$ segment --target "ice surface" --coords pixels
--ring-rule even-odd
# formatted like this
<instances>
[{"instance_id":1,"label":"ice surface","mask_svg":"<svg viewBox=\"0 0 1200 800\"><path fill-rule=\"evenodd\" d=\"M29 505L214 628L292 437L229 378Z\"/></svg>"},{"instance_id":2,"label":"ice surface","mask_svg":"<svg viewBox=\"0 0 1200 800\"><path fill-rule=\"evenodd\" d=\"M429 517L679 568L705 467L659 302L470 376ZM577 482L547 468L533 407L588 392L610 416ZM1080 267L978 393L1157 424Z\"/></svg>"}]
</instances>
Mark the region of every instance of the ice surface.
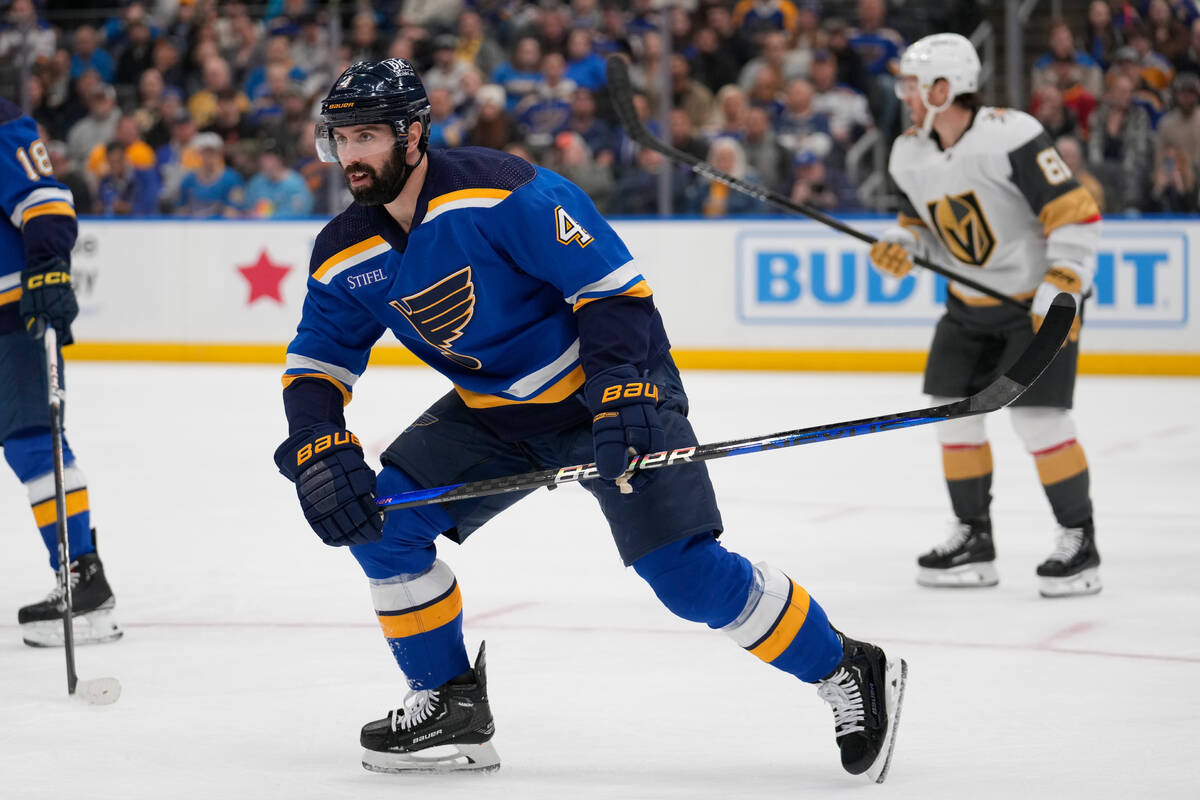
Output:
<instances>
[{"instance_id":1,"label":"ice surface","mask_svg":"<svg viewBox=\"0 0 1200 800\"><path fill-rule=\"evenodd\" d=\"M727 547L782 567L817 597L837 626L909 660L911 681L888 783L875 788L841 773L829 714L812 689L741 652L721 635L673 618L616 555L602 518L579 487L537 493L477 533L464 547L441 547L464 589L468 646L486 638L501 771L489 777L374 775L358 766L358 728L400 702L405 688L374 621L366 585L350 555L322 546L303 521L290 484L275 472L270 455L285 435L276 368L75 363L68 365L68 434L89 479L94 519L126 638L77 652L80 677L117 676L125 691L116 705L96 709L66 699L62 651L24 648L15 625L16 607L41 598L53 582L20 485L7 471L0 481L0 798L433 798L815 798L874 792L893 798L1200 797L1200 501L1200 430L1195 419L1200 380L1082 377L1077 391L1079 434L1090 459L1105 591L1095 598L1039 599L1033 566L1054 548L1053 524L1036 476L1003 411L991 418L999 587L977 591L936 591L916 586L914 556L942 539L949 513L932 428L904 430L711 463L725 519ZM701 441L755 435L923 406L918 377L684 372ZM448 387L428 370L375 367L360 381L347 417L372 456Z\"/></svg>"}]
</instances>

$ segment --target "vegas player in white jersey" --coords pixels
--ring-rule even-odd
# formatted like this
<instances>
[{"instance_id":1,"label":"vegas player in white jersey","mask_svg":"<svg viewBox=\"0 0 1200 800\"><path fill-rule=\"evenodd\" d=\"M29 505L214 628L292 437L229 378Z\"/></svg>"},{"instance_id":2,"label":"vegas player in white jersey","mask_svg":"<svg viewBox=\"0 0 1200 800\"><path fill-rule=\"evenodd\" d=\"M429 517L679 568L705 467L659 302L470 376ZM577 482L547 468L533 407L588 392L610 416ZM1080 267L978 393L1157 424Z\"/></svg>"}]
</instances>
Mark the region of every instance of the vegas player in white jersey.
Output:
<instances>
[{"instance_id":1,"label":"vegas player in white jersey","mask_svg":"<svg viewBox=\"0 0 1200 800\"><path fill-rule=\"evenodd\" d=\"M1091 287L1100 225L1099 209L1056 151L1047 133L1033 117L1018 110L980 106L976 94L980 65L972 44L958 34L937 34L917 41L903 56L896 90L913 115L914 127L895 141L888 169L903 195L897 226L888 230L870 250L874 266L901 278L912 268L910 254L917 253L1013 298L1033 302L1030 313L956 283L950 282L945 313L938 323L926 367L924 389L937 404L976 392L1005 370L1029 342L1054 297L1060 290L1072 293L1081 310L1067 344L1043 376L1011 408L1012 424L1033 459L1059 528L1057 547L1037 569L1041 595L1053 597L1096 593L1100 587L1087 462L1071 418L1083 299ZM918 583L929 586L989 586L998 583L989 507L993 464L983 415L945 422L938 426L945 476L956 520L949 540L918 558Z\"/></svg>"}]
</instances>

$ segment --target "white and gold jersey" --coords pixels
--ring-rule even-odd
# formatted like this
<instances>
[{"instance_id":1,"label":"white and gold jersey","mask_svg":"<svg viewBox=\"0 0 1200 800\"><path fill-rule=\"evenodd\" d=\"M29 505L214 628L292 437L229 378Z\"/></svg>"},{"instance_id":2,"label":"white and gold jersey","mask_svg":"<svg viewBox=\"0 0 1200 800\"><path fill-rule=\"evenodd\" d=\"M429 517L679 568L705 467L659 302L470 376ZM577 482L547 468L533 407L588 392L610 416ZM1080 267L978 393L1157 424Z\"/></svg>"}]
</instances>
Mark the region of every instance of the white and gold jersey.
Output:
<instances>
[{"instance_id":1,"label":"white and gold jersey","mask_svg":"<svg viewBox=\"0 0 1200 800\"><path fill-rule=\"evenodd\" d=\"M888 167L903 196L898 222L918 235L929 258L956 273L1019 299L1030 299L1051 267L1063 267L1073 271L1082 285L1071 290L1083 293L1090 289L1101 215L1091 195L1078 182L1037 120L1023 111L986 107L980 109L956 144L943 150L936 138L913 129L896 139ZM970 307L997 306L999 301L951 281L950 292Z\"/></svg>"}]
</instances>

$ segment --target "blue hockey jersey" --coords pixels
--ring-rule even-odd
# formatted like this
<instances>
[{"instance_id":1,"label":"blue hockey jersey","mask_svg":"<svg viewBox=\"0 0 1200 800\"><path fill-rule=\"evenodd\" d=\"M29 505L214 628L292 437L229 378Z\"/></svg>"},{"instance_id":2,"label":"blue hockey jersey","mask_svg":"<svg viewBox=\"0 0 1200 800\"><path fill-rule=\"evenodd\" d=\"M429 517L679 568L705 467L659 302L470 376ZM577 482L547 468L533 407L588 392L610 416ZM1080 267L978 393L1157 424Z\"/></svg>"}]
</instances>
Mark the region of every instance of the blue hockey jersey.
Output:
<instances>
[{"instance_id":1,"label":"blue hockey jersey","mask_svg":"<svg viewBox=\"0 0 1200 800\"><path fill-rule=\"evenodd\" d=\"M314 397L312 387L289 397L293 388L313 378L337 389L342 403L349 402L355 381L364 372L372 346L387 329L425 363L447 377L466 405L502 438L516 439L583 421L589 417L578 395L587 375L624 362L648 369L669 347L650 289L626 247L583 192L559 175L498 151L477 147L427 153L429 166L408 235L381 207L352 206L328 224L316 240L301 323L286 355L285 403L293 430L314 421L340 421L342 411L326 398Z\"/></svg>"},{"instance_id":2,"label":"blue hockey jersey","mask_svg":"<svg viewBox=\"0 0 1200 800\"><path fill-rule=\"evenodd\" d=\"M10 101L0 98L0 206L6 221L0 223L0 335L22 329L18 313L18 302L21 296L20 273L29 264L37 264L57 256L69 260L77 231L73 198L69 189L54 179L50 160L44 144L39 138L35 122Z\"/></svg>"}]
</instances>

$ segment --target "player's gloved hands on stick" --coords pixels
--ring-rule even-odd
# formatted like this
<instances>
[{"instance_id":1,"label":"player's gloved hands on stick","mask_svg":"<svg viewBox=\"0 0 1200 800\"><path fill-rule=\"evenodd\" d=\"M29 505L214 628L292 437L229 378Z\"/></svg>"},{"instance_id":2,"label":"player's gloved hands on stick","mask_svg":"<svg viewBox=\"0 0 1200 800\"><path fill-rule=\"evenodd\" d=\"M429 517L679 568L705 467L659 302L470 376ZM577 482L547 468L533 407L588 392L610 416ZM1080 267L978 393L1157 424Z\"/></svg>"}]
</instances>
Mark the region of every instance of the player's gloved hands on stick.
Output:
<instances>
[{"instance_id":1,"label":"player's gloved hands on stick","mask_svg":"<svg viewBox=\"0 0 1200 800\"><path fill-rule=\"evenodd\" d=\"M657 385L641 377L632 365L623 365L605 370L589 378L585 385L585 394L588 406L593 414L593 437L597 470L602 479L615 480L623 474L629 465L631 448L637 455L665 450L665 437L656 409L661 394Z\"/></svg>"},{"instance_id":2,"label":"player's gloved hands on stick","mask_svg":"<svg viewBox=\"0 0 1200 800\"><path fill-rule=\"evenodd\" d=\"M365 462L360 442L355 435L332 424L322 424L302 429L291 436L275 451L274 458L280 472L295 483L304 515L311 526L324 543L331 546L360 544L380 540L385 518L375 503L376 475Z\"/></svg>"},{"instance_id":3,"label":"player's gloved hands on stick","mask_svg":"<svg viewBox=\"0 0 1200 800\"><path fill-rule=\"evenodd\" d=\"M872 246L869 252L870 261L878 269L896 278L903 278L911 271L913 264L911 259L914 249L918 243L913 233L899 225L886 230Z\"/></svg>"},{"instance_id":4,"label":"player's gloved hands on stick","mask_svg":"<svg viewBox=\"0 0 1200 800\"><path fill-rule=\"evenodd\" d=\"M69 327L78 314L79 308L71 281L68 262L61 258L55 258L26 268L20 273L22 294L17 308L28 333L35 338L41 338L44 323L50 325L57 333L60 346L73 342Z\"/></svg>"},{"instance_id":5,"label":"player's gloved hands on stick","mask_svg":"<svg viewBox=\"0 0 1200 800\"><path fill-rule=\"evenodd\" d=\"M1081 326L1081 319L1083 284L1078 272L1073 268L1066 266L1052 266L1037 289L1031 304L1030 312L1034 332L1039 329L1055 297L1060 293L1065 292L1071 295L1076 304L1076 315L1064 347L1067 341L1073 342L1078 340Z\"/></svg>"}]
</instances>

